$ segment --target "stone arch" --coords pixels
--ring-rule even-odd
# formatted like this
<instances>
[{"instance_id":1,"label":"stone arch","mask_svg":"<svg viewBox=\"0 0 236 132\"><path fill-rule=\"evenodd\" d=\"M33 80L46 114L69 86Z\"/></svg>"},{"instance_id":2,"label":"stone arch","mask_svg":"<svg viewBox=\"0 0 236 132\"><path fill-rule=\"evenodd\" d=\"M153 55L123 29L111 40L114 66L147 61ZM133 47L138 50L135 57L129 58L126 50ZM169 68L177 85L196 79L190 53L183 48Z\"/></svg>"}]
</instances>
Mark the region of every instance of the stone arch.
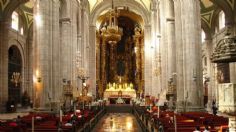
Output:
<instances>
[{"instance_id":1,"label":"stone arch","mask_svg":"<svg viewBox=\"0 0 236 132\"><path fill-rule=\"evenodd\" d=\"M20 53L20 49L15 45L13 45L9 47L8 52L8 95L9 101L11 101L13 105L15 105L19 103L21 103L21 99L22 89L23 88L22 85L21 86L19 82L12 82L12 78L14 74L15 75L14 73L20 73L21 79L22 77L24 68L23 67L23 63L22 54Z\"/></svg>"},{"instance_id":2,"label":"stone arch","mask_svg":"<svg viewBox=\"0 0 236 132\"><path fill-rule=\"evenodd\" d=\"M116 6L125 6L129 7L129 9L137 14L138 14L143 18L144 22L145 25L149 25L150 23L150 14L148 10L146 9L141 5L137 2L133 0L130 0L126 1L115 1L114 4ZM104 11L110 8L111 7L111 3L104 1L102 2L98 5L95 8L91 13L90 18L90 23L91 25L95 25L96 23L96 21L100 14Z\"/></svg>"},{"instance_id":3,"label":"stone arch","mask_svg":"<svg viewBox=\"0 0 236 132\"><path fill-rule=\"evenodd\" d=\"M23 46L21 42L19 42L19 40L14 39L10 39L9 42L8 46L8 50L13 46L17 47L20 52L22 63L22 69L25 65L25 61L26 59L25 58L25 54ZM23 70L22 71L23 73Z\"/></svg>"},{"instance_id":4,"label":"stone arch","mask_svg":"<svg viewBox=\"0 0 236 132\"><path fill-rule=\"evenodd\" d=\"M151 14L149 10L144 7L139 3L134 0L114 0L114 5L117 7L128 7L130 10L131 11L139 15L140 15L143 20L143 25L142 29L144 29L144 48L145 50L145 46L150 45L151 27L151 23L150 18L151 20ZM91 12L89 20L90 20L90 29L89 33L90 41L89 39L91 49L90 56L91 56L90 59L92 60L96 60L96 30L97 30L96 26L96 22L100 15L106 11L107 11L107 9L111 8L111 3L106 1L103 1L97 5ZM91 82L91 87L96 88L96 61L91 62L93 63L90 62L90 74L91 80L95 80ZM144 76L147 74L146 76L150 74L149 71L144 68L144 72L143 70ZM145 83L143 84L148 84L147 86L145 85L144 88L148 88L149 85L151 85L150 82ZM151 59L145 59L149 61L148 62L149 63L145 65L150 65L149 60ZM93 91L95 95L96 90L94 89ZM144 50L144 57L146 56ZM148 63L146 62L144 62L144 63Z\"/></svg>"},{"instance_id":5,"label":"stone arch","mask_svg":"<svg viewBox=\"0 0 236 132\"><path fill-rule=\"evenodd\" d=\"M201 27L204 32L205 32L206 38L204 39L208 39L207 40L212 38L212 32L210 27L209 29L209 27L205 21L201 20Z\"/></svg>"},{"instance_id":6,"label":"stone arch","mask_svg":"<svg viewBox=\"0 0 236 132\"><path fill-rule=\"evenodd\" d=\"M227 25L225 26L230 25L234 23L234 13L232 9L228 3L226 2L228 1L222 0L209 0L214 4L218 6L218 7L224 11L225 15L225 25Z\"/></svg>"},{"instance_id":7,"label":"stone arch","mask_svg":"<svg viewBox=\"0 0 236 132\"><path fill-rule=\"evenodd\" d=\"M25 57L27 57L24 49L24 46L26 46L26 44L22 44L25 42L22 42L16 39L10 39L8 45L8 50L13 46L17 47L20 52L21 59L22 63L22 67L21 71L22 75L21 77L22 77L22 86L23 86L21 90L22 90L22 92L26 90L24 87L26 85L23 83L25 80L24 81L25 77L25 68L27 64L26 65L27 61L26 63L27 58Z\"/></svg>"},{"instance_id":8,"label":"stone arch","mask_svg":"<svg viewBox=\"0 0 236 132\"><path fill-rule=\"evenodd\" d=\"M5 19L11 17L12 12L17 9L20 5L25 3L29 1L30 0L11 0L9 4L7 5L6 10L4 10L3 20L5 17Z\"/></svg>"}]
</instances>

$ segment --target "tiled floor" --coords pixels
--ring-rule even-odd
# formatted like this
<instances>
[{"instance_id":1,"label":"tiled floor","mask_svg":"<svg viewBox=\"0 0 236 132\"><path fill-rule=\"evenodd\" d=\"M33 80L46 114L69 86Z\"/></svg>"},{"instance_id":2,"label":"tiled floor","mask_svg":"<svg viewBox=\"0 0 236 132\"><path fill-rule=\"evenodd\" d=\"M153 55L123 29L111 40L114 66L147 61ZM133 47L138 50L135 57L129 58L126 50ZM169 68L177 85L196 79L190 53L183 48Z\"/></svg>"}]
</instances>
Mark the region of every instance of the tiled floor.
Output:
<instances>
[{"instance_id":1,"label":"tiled floor","mask_svg":"<svg viewBox=\"0 0 236 132\"><path fill-rule=\"evenodd\" d=\"M133 115L129 113L109 113L103 117L96 126L93 131L94 132L141 132L141 129L138 123Z\"/></svg>"}]
</instances>

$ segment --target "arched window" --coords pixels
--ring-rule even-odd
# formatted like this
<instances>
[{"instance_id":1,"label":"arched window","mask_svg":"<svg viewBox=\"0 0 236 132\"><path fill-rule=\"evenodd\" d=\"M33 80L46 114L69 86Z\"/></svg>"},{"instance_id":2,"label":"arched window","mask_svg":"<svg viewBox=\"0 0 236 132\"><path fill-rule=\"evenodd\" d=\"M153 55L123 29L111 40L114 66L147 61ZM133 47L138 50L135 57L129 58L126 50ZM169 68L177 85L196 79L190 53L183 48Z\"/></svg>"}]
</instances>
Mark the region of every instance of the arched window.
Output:
<instances>
[{"instance_id":1,"label":"arched window","mask_svg":"<svg viewBox=\"0 0 236 132\"><path fill-rule=\"evenodd\" d=\"M12 14L12 22L11 27L17 31L19 30L18 26L19 28L19 17L18 13L14 11Z\"/></svg>"},{"instance_id":2,"label":"arched window","mask_svg":"<svg viewBox=\"0 0 236 132\"><path fill-rule=\"evenodd\" d=\"M23 35L24 34L24 30L22 26L20 29L20 34Z\"/></svg>"},{"instance_id":3,"label":"arched window","mask_svg":"<svg viewBox=\"0 0 236 132\"><path fill-rule=\"evenodd\" d=\"M219 30L223 29L225 26L225 15L223 11L222 10L219 14Z\"/></svg>"},{"instance_id":4,"label":"arched window","mask_svg":"<svg viewBox=\"0 0 236 132\"><path fill-rule=\"evenodd\" d=\"M201 31L201 35L202 43L206 42L205 41L205 37L206 38L204 30Z\"/></svg>"}]
</instances>

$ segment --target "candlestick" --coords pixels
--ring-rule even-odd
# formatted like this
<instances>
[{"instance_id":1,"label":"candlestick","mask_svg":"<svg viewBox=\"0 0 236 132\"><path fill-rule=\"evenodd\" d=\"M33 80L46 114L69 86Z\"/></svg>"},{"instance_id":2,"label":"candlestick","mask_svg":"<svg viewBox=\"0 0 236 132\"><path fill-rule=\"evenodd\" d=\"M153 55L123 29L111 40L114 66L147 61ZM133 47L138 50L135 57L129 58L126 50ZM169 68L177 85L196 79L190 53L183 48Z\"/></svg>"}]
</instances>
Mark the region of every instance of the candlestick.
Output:
<instances>
[{"instance_id":1,"label":"candlestick","mask_svg":"<svg viewBox=\"0 0 236 132\"><path fill-rule=\"evenodd\" d=\"M84 109L84 100L83 102L83 111Z\"/></svg>"},{"instance_id":2,"label":"candlestick","mask_svg":"<svg viewBox=\"0 0 236 132\"><path fill-rule=\"evenodd\" d=\"M176 119L176 115L174 113L174 122L175 132L177 132L177 126Z\"/></svg>"},{"instance_id":3,"label":"candlestick","mask_svg":"<svg viewBox=\"0 0 236 132\"><path fill-rule=\"evenodd\" d=\"M62 122L62 110L61 109L59 114L60 116L60 122Z\"/></svg>"},{"instance_id":4,"label":"candlestick","mask_svg":"<svg viewBox=\"0 0 236 132\"><path fill-rule=\"evenodd\" d=\"M32 132L34 132L34 117L32 117Z\"/></svg>"},{"instance_id":5,"label":"candlestick","mask_svg":"<svg viewBox=\"0 0 236 132\"><path fill-rule=\"evenodd\" d=\"M75 103L73 106L74 110L74 114L76 114L76 108Z\"/></svg>"}]
</instances>

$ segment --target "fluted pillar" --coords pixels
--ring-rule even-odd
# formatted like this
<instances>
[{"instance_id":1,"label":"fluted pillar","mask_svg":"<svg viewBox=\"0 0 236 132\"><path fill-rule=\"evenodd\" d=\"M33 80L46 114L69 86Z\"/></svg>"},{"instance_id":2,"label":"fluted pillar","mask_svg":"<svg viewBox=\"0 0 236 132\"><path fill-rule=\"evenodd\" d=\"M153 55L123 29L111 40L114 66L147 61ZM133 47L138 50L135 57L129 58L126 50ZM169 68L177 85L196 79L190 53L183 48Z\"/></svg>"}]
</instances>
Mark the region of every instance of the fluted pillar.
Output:
<instances>
[{"instance_id":1,"label":"fluted pillar","mask_svg":"<svg viewBox=\"0 0 236 132\"><path fill-rule=\"evenodd\" d=\"M215 82L217 82L215 76L216 78L215 71L215 66L216 64L211 62L211 60L210 60L213 50L213 46L212 39L208 39L210 40L205 40L204 44L206 45L206 49L204 50L206 50L207 64L207 75L206 77L208 77L209 81L208 83L207 81L207 89L204 90L208 90L207 93L208 93L207 97L208 95L207 109L210 110L212 109L212 103L213 99L216 99L216 90L219 90L216 88L217 83ZM206 79L205 77L205 82L206 80Z\"/></svg>"},{"instance_id":2,"label":"fluted pillar","mask_svg":"<svg viewBox=\"0 0 236 132\"><path fill-rule=\"evenodd\" d=\"M153 71L152 73L153 64L152 66L153 56L153 52L154 52L153 48L151 44L151 26L149 25L145 25L144 32L145 43L144 45L145 49L144 62L145 60L144 64L145 64L144 68L146 69L144 69L145 75L144 73L145 92L144 90L145 95L151 95L152 85L152 83L153 79L152 81L153 75L152 77Z\"/></svg>"},{"instance_id":3,"label":"fluted pillar","mask_svg":"<svg viewBox=\"0 0 236 132\"><path fill-rule=\"evenodd\" d=\"M201 40L200 35L201 37L200 8L200 4L198 0L175 0L175 16L179 17L175 17L176 27L176 36L177 58L177 96L177 111L198 111L203 110L203 98L202 79L201 46Z\"/></svg>"},{"instance_id":4,"label":"fluted pillar","mask_svg":"<svg viewBox=\"0 0 236 132\"><path fill-rule=\"evenodd\" d=\"M0 91L1 89L0 96L0 111L3 111L6 110L1 108L5 108L6 101L8 100L8 41L9 39L8 34L9 30L11 27L11 19L8 19L0 21L0 54Z\"/></svg>"},{"instance_id":5,"label":"fluted pillar","mask_svg":"<svg viewBox=\"0 0 236 132\"><path fill-rule=\"evenodd\" d=\"M60 86L59 85L61 81L59 77L59 71L60 73L59 65L60 67L59 52L60 50L58 45L59 43L59 0L50 1L44 0L37 0L34 9L34 14L38 17L34 22L33 56L34 60L33 72L35 80L34 85L35 95L34 106L38 108L46 108L46 105L50 103L49 100L49 96L53 100L57 100L61 94Z\"/></svg>"},{"instance_id":6,"label":"fluted pillar","mask_svg":"<svg viewBox=\"0 0 236 132\"><path fill-rule=\"evenodd\" d=\"M158 66L161 62L155 58L159 55L159 59L160 57L160 47L159 38L157 38L157 37L159 33L159 1L157 0L152 0L151 7L151 40L153 41L151 41L153 53L152 62L152 81L151 95L157 97L161 90L160 74L156 74L155 71L156 70L158 69L161 70L159 65L159 68Z\"/></svg>"},{"instance_id":7,"label":"fluted pillar","mask_svg":"<svg viewBox=\"0 0 236 132\"><path fill-rule=\"evenodd\" d=\"M167 57L168 55L168 61L167 59L168 63L168 79L173 78L173 73L177 72L176 71L176 52L175 35L175 31L174 14L174 5L173 0L168 0L167 4L168 8L166 29L167 29L167 46L168 52L166 53L168 53Z\"/></svg>"},{"instance_id":8,"label":"fluted pillar","mask_svg":"<svg viewBox=\"0 0 236 132\"><path fill-rule=\"evenodd\" d=\"M61 36L61 45L60 43L61 50L61 54L60 58L61 62L60 61L61 65L60 64L61 72L61 78L64 79L68 80L72 79L70 77L69 70L70 72L70 65L69 65L71 62L70 57L69 59L71 46L70 43L70 35L71 19L66 16L64 16L64 17L60 19L60 23L61 27L60 26Z\"/></svg>"},{"instance_id":9,"label":"fluted pillar","mask_svg":"<svg viewBox=\"0 0 236 132\"><path fill-rule=\"evenodd\" d=\"M95 25L91 26L90 24L90 29L89 34L90 38L94 38L92 39L90 39L89 42L91 44L90 48L91 46L90 50L89 55L90 53L89 58L89 67L90 71L89 69L90 85L90 89L88 89L92 91L88 91L92 93L92 95L96 95L96 69L97 65L95 64L97 64L96 59L96 51L97 51L95 46L98 46L96 45L91 45L96 43L96 27Z\"/></svg>"}]
</instances>

